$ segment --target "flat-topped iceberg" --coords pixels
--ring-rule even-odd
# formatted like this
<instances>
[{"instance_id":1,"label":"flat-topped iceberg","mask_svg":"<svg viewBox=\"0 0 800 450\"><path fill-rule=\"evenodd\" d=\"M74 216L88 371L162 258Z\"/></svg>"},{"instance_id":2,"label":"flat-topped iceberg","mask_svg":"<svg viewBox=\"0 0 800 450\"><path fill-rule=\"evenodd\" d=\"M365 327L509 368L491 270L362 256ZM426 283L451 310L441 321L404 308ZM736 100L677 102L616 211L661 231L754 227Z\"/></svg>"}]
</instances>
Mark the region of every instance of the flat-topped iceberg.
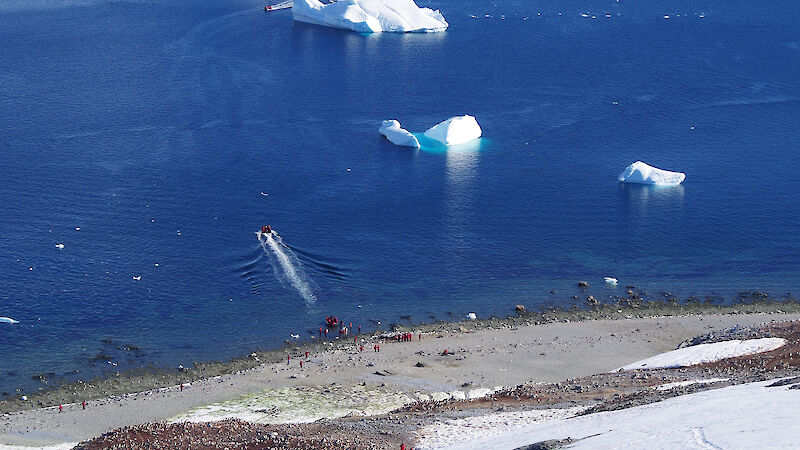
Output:
<instances>
[{"instance_id":1,"label":"flat-topped iceberg","mask_svg":"<svg viewBox=\"0 0 800 450\"><path fill-rule=\"evenodd\" d=\"M403 146L407 146L416 148L420 148L420 144L417 138L411 133L401 127L399 121L395 120L384 120L379 130L379 132L385 136L389 141L396 145Z\"/></svg>"},{"instance_id":2,"label":"flat-topped iceberg","mask_svg":"<svg viewBox=\"0 0 800 450\"><path fill-rule=\"evenodd\" d=\"M432 127L425 131L425 136L440 142L444 145L456 145L471 141L480 137L482 133L481 129L474 117L469 115L463 115L450 118Z\"/></svg>"},{"instance_id":3,"label":"flat-topped iceberg","mask_svg":"<svg viewBox=\"0 0 800 450\"><path fill-rule=\"evenodd\" d=\"M447 30L448 24L438 10L418 7L413 0L339 0L332 3L324 4L317 0L294 0L292 9L294 20L304 22L365 33L378 32L434 32Z\"/></svg>"},{"instance_id":4,"label":"flat-topped iceberg","mask_svg":"<svg viewBox=\"0 0 800 450\"><path fill-rule=\"evenodd\" d=\"M636 161L630 165L619 175L618 180L621 182L660 185L677 185L683 182L685 178L685 174L680 172L673 172L660 169L651 166L641 161Z\"/></svg>"}]
</instances>

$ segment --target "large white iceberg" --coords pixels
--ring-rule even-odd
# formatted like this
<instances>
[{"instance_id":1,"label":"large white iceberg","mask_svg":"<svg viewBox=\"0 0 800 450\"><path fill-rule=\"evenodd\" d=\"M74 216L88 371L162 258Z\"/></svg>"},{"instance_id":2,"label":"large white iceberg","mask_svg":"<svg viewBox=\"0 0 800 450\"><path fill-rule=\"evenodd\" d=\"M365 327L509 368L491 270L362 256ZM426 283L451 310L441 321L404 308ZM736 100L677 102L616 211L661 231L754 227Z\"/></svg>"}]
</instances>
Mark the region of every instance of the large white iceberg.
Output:
<instances>
[{"instance_id":1,"label":"large white iceberg","mask_svg":"<svg viewBox=\"0 0 800 450\"><path fill-rule=\"evenodd\" d=\"M447 30L448 24L439 11L418 7L413 0L339 0L332 3L324 4L317 0L294 0L292 9L294 20L320 25L366 33L375 32L434 32Z\"/></svg>"},{"instance_id":2,"label":"large white iceberg","mask_svg":"<svg viewBox=\"0 0 800 450\"><path fill-rule=\"evenodd\" d=\"M403 146L407 146L416 148L420 148L420 144L417 138L411 133L401 127L399 121L395 120L384 120L379 130L379 132L385 136L391 142L396 145Z\"/></svg>"},{"instance_id":3,"label":"large white iceberg","mask_svg":"<svg viewBox=\"0 0 800 450\"><path fill-rule=\"evenodd\" d=\"M469 115L464 115L450 118L432 127L425 131L425 136L438 141L444 145L455 145L464 143L479 138L482 133L481 129L474 117Z\"/></svg>"},{"instance_id":4,"label":"large white iceberg","mask_svg":"<svg viewBox=\"0 0 800 450\"><path fill-rule=\"evenodd\" d=\"M636 161L630 165L619 175L618 180L621 182L646 184L661 185L677 185L683 182L686 176L684 173L667 171L653 167L641 161Z\"/></svg>"}]
</instances>

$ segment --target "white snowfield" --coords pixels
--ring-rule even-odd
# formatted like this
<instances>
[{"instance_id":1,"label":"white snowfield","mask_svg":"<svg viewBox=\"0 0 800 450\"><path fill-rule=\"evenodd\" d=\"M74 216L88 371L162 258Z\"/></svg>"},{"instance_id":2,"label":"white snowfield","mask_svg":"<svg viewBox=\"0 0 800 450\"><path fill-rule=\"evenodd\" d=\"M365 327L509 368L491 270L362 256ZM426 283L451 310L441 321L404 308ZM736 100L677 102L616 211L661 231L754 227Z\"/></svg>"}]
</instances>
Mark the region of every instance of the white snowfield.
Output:
<instances>
[{"instance_id":1,"label":"white snowfield","mask_svg":"<svg viewBox=\"0 0 800 450\"><path fill-rule=\"evenodd\" d=\"M711 449L798 448L797 425L800 421L800 390L789 390L788 386L765 387L776 380L772 380L716 389L675 397L659 402L637 407L570 418L529 422L526 426L497 427L497 414L438 424L425 428L417 449L513 449L545 440L570 438L574 440L568 449L665 449L688 448ZM460 434L464 434L459 442L454 442Z\"/></svg>"},{"instance_id":2,"label":"white snowfield","mask_svg":"<svg viewBox=\"0 0 800 450\"><path fill-rule=\"evenodd\" d=\"M317 0L294 0L292 9L294 20L314 24L366 33L391 32L432 32L445 31L449 25L439 11L418 7L413 0L339 0L332 3L324 4Z\"/></svg>"},{"instance_id":3,"label":"white snowfield","mask_svg":"<svg viewBox=\"0 0 800 450\"><path fill-rule=\"evenodd\" d=\"M624 366L616 371L625 370L685 367L698 364L715 362L723 359L748 355L774 350L786 344L786 340L782 338L762 338L747 340L732 340L706 344L702 344L671 351Z\"/></svg>"},{"instance_id":4,"label":"white snowfield","mask_svg":"<svg viewBox=\"0 0 800 450\"><path fill-rule=\"evenodd\" d=\"M468 142L477 139L481 137L482 131L475 118L469 115L463 115L450 118L432 127L425 131L425 136L440 142L442 145L456 145Z\"/></svg>"},{"instance_id":5,"label":"white snowfield","mask_svg":"<svg viewBox=\"0 0 800 450\"><path fill-rule=\"evenodd\" d=\"M420 144L417 138L411 133L401 127L399 121L395 120L384 120L379 130L379 132L385 136L389 141L396 145L403 146L407 146L416 148L420 148Z\"/></svg>"},{"instance_id":6,"label":"white snowfield","mask_svg":"<svg viewBox=\"0 0 800 450\"><path fill-rule=\"evenodd\" d=\"M619 175L618 179L620 182L646 184L659 185L677 185L683 182L686 176L684 173L667 171L653 167L641 161L636 161L630 165Z\"/></svg>"}]
</instances>

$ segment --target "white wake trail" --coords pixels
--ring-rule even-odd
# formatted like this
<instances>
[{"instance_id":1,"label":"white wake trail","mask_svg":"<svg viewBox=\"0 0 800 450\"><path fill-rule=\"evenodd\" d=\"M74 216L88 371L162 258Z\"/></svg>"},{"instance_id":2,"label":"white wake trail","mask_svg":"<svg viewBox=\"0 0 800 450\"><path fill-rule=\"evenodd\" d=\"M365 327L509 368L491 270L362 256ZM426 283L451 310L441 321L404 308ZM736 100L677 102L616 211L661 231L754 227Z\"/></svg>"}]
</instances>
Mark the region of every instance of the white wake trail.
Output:
<instances>
[{"instance_id":1,"label":"white wake trail","mask_svg":"<svg viewBox=\"0 0 800 450\"><path fill-rule=\"evenodd\" d=\"M296 255L282 243L280 236L273 233L265 233L257 232L260 244L269 257L271 265L279 281L283 283L287 282L298 291L303 298L309 302L315 302L316 298L312 288L311 282L303 270L302 265Z\"/></svg>"}]
</instances>

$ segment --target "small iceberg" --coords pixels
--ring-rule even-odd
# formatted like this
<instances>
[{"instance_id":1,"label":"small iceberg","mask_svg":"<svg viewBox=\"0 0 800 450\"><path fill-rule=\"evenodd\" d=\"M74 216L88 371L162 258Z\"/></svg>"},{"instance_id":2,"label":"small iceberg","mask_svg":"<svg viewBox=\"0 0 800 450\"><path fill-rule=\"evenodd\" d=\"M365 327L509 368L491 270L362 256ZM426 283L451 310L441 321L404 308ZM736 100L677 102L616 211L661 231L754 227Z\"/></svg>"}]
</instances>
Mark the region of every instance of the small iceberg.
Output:
<instances>
[{"instance_id":1,"label":"small iceberg","mask_svg":"<svg viewBox=\"0 0 800 450\"><path fill-rule=\"evenodd\" d=\"M451 145L456 145L468 142L477 139L481 137L482 131L475 118L469 115L463 115L450 118L432 127L425 131L425 136L435 140L446 146Z\"/></svg>"},{"instance_id":2,"label":"small iceberg","mask_svg":"<svg viewBox=\"0 0 800 450\"><path fill-rule=\"evenodd\" d=\"M473 312L469 312L467 316L470 320L476 320L477 318L476 314Z\"/></svg>"},{"instance_id":3,"label":"small iceberg","mask_svg":"<svg viewBox=\"0 0 800 450\"><path fill-rule=\"evenodd\" d=\"M381 127L379 128L379 132L385 136L389 141L396 145L420 148L420 144L417 138L411 133L401 127L399 121L395 120L384 120Z\"/></svg>"},{"instance_id":4,"label":"small iceberg","mask_svg":"<svg viewBox=\"0 0 800 450\"><path fill-rule=\"evenodd\" d=\"M604 278L605 283L609 285L615 285L615 287L618 283L618 281L616 278L610 277L608 277L608 276Z\"/></svg>"},{"instance_id":5,"label":"small iceberg","mask_svg":"<svg viewBox=\"0 0 800 450\"><path fill-rule=\"evenodd\" d=\"M636 161L630 165L619 175L618 179L620 182L659 185L678 185L683 182L686 176L684 173L667 171L653 167L641 161Z\"/></svg>"},{"instance_id":6,"label":"small iceberg","mask_svg":"<svg viewBox=\"0 0 800 450\"><path fill-rule=\"evenodd\" d=\"M4 323L15 324L20 322L18 321L8 317L0 317L0 323Z\"/></svg>"},{"instance_id":7,"label":"small iceberg","mask_svg":"<svg viewBox=\"0 0 800 450\"><path fill-rule=\"evenodd\" d=\"M294 0L292 9L294 20L319 25L349 30L361 33L396 32L436 32L446 30L449 25L439 11L418 7L413 0L341 0L325 4L317 0Z\"/></svg>"}]
</instances>

